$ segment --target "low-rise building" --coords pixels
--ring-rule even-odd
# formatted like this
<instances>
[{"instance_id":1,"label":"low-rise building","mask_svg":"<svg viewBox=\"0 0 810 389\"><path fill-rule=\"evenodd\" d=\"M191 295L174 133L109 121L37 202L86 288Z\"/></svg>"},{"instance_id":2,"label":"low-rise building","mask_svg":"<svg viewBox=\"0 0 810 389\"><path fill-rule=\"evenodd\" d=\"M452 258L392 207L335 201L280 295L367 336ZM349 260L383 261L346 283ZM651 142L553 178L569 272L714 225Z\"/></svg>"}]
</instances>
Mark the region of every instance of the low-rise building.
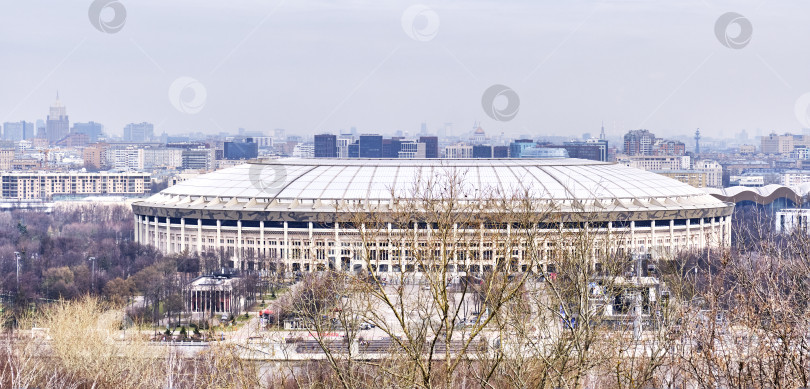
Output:
<instances>
[{"instance_id":1,"label":"low-rise building","mask_svg":"<svg viewBox=\"0 0 810 389\"><path fill-rule=\"evenodd\" d=\"M703 188L708 187L707 173L706 172L691 170L665 170L663 171L654 171L657 173L667 177L672 178L697 188Z\"/></svg>"},{"instance_id":2,"label":"low-rise building","mask_svg":"<svg viewBox=\"0 0 810 389\"><path fill-rule=\"evenodd\" d=\"M100 172L96 173L86 172L50 172L46 171L26 172L13 171L0 173L0 193L3 199L15 199L19 200L38 199L50 200L56 197L81 197L103 195L134 196L143 195L150 192L151 184L151 178L149 173L122 172Z\"/></svg>"}]
</instances>

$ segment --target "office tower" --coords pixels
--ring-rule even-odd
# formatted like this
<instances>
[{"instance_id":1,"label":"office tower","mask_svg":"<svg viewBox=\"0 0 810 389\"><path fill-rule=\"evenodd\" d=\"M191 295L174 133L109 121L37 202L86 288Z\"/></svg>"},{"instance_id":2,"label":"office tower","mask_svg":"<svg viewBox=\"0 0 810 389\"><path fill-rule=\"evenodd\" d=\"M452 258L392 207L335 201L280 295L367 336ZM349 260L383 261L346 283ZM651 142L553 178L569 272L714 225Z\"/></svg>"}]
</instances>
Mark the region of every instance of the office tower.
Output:
<instances>
[{"instance_id":1,"label":"office tower","mask_svg":"<svg viewBox=\"0 0 810 389\"><path fill-rule=\"evenodd\" d=\"M550 146L548 147L562 148L566 150L570 158L575 158L592 160L597 161L608 161L608 141L605 140L590 139L586 141L574 141L564 142L562 146Z\"/></svg>"},{"instance_id":2,"label":"office tower","mask_svg":"<svg viewBox=\"0 0 810 389\"><path fill-rule=\"evenodd\" d=\"M494 146L492 149L493 154L493 158L508 158L509 156L509 147L507 146Z\"/></svg>"},{"instance_id":3,"label":"office tower","mask_svg":"<svg viewBox=\"0 0 810 389\"><path fill-rule=\"evenodd\" d=\"M382 158L382 141L383 137L381 135L371 134L360 135L359 144L359 158Z\"/></svg>"},{"instance_id":4,"label":"office tower","mask_svg":"<svg viewBox=\"0 0 810 389\"><path fill-rule=\"evenodd\" d=\"M404 141L400 143L401 149L398 153L398 158L425 158L425 143L413 141Z\"/></svg>"},{"instance_id":5,"label":"office tower","mask_svg":"<svg viewBox=\"0 0 810 389\"><path fill-rule=\"evenodd\" d=\"M474 145L472 150L473 154L473 158L492 158L492 146L486 145Z\"/></svg>"},{"instance_id":6,"label":"office tower","mask_svg":"<svg viewBox=\"0 0 810 389\"><path fill-rule=\"evenodd\" d=\"M348 158L359 158L360 154L360 145L359 140L355 141L355 142L348 145Z\"/></svg>"},{"instance_id":7,"label":"office tower","mask_svg":"<svg viewBox=\"0 0 810 389\"><path fill-rule=\"evenodd\" d=\"M103 129L103 124L97 123L91 121L86 123L80 123L78 122L74 124L71 130L71 133L83 134L87 135L90 142L96 142L100 137L102 133Z\"/></svg>"},{"instance_id":8,"label":"office tower","mask_svg":"<svg viewBox=\"0 0 810 389\"><path fill-rule=\"evenodd\" d=\"M195 149L186 149L182 151L181 158L181 163L182 169L201 170L213 170L215 160L214 149L200 148Z\"/></svg>"},{"instance_id":9,"label":"office tower","mask_svg":"<svg viewBox=\"0 0 810 389\"><path fill-rule=\"evenodd\" d=\"M66 113L66 107L61 102L59 98L58 91L57 93L55 103L50 108L45 131L45 136L49 143L55 143L69 134L69 121L68 116Z\"/></svg>"},{"instance_id":10,"label":"office tower","mask_svg":"<svg viewBox=\"0 0 810 389\"><path fill-rule=\"evenodd\" d=\"M509 144L509 158L521 158L522 152L527 148L534 146L534 142L530 139L519 139Z\"/></svg>"},{"instance_id":11,"label":"office tower","mask_svg":"<svg viewBox=\"0 0 810 389\"><path fill-rule=\"evenodd\" d=\"M427 133L427 126L426 122L423 121L421 124L420 129L420 135L426 135Z\"/></svg>"},{"instance_id":12,"label":"office tower","mask_svg":"<svg viewBox=\"0 0 810 389\"><path fill-rule=\"evenodd\" d=\"M36 122L36 131L34 135L35 138L40 138L45 139L46 137L46 126L45 121L41 120L43 119L38 119Z\"/></svg>"},{"instance_id":13,"label":"office tower","mask_svg":"<svg viewBox=\"0 0 810 389\"><path fill-rule=\"evenodd\" d=\"M397 137L394 137L390 139L382 139L382 158L398 158L402 143L401 138Z\"/></svg>"},{"instance_id":14,"label":"office tower","mask_svg":"<svg viewBox=\"0 0 810 389\"><path fill-rule=\"evenodd\" d=\"M146 122L140 123L131 123L124 127L124 135L123 140L131 142L145 142L149 141L153 138L153 134L154 128L153 124Z\"/></svg>"},{"instance_id":15,"label":"office tower","mask_svg":"<svg viewBox=\"0 0 810 389\"><path fill-rule=\"evenodd\" d=\"M235 160L254 159L258 157L258 144L254 142L252 138L246 138L244 142L224 142L224 158L230 160Z\"/></svg>"},{"instance_id":16,"label":"office tower","mask_svg":"<svg viewBox=\"0 0 810 389\"><path fill-rule=\"evenodd\" d=\"M286 134L286 130L284 129L275 129L274 132L273 139L274 143L286 142L287 140Z\"/></svg>"},{"instance_id":17,"label":"office tower","mask_svg":"<svg viewBox=\"0 0 810 389\"><path fill-rule=\"evenodd\" d=\"M314 158L338 158L337 137L332 134L321 134L319 135L315 135L314 140Z\"/></svg>"},{"instance_id":18,"label":"office tower","mask_svg":"<svg viewBox=\"0 0 810 389\"><path fill-rule=\"evenodd\" d=\"M3 124L3 139L8 140L17 141L21 140L30 139L34 137L34 124L30 122L21 121L19 122L7 122Z\"/></svg>"},{"instance_id":19,"label":"office tower","mask_svg":"<svg viewBox=\"0 0 810 389\"><path fill-rule=\"evenodd\" d=\"M425 144L425 158L439 158L438 143L438 137L434 136L421 136L418 141Z\"/></svg>"}]
</instances>

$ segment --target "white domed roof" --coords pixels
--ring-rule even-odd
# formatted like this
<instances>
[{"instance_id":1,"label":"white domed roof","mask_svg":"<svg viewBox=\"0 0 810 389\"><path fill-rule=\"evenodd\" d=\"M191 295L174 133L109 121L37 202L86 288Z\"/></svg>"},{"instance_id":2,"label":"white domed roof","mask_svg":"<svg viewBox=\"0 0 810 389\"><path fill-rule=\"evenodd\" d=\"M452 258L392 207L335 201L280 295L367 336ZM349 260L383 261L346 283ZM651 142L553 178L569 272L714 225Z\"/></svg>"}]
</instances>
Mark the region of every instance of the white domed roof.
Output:
<instances>
[{"instance_id":1,"label":"white domed roof","mask_svg":"<svg viewBox=\"0 0 810 389\"><path fill-rule=\"evenodd\" d=\"M246 164L202 175L177 184L140 203L169 207L219 209L270 209L283 205L286 210L305 206L310 211L334 209L337 203L364 203L385 204L396 198L411 198L415 190L429 182L441 187L455 177L461 182L461 191L473 199L479 197L530 197L565 209L578 204L614 210L662 210L724 207L729 206L702 190L658 174L617 164L574 159L280 159Z\"/></svg>"}]
</instances>

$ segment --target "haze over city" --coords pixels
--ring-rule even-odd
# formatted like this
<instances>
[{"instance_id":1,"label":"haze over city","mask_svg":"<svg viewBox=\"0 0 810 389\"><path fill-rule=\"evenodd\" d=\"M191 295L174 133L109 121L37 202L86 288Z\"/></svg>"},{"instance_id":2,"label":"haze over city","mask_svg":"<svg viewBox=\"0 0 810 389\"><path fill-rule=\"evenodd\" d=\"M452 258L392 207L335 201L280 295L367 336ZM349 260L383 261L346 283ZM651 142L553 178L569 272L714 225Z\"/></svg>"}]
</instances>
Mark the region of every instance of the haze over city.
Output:
<instances>
[{"instance_id":1,"label":"haze over city","mask_svg":"<svg viewBox=\"0 0 810 389\"><path fill-rule=\"evenodd\" d=\"M803 17L810 9L806 2L720 1L647 2L643 1L508 2L474 1L415 4L411 2L220 1L122 2L126 18L114 33L101 32L88 19L88 9L69 2L37 1L18 2L12 11L0 14L0 41L3 63L0 122L44 119L58 89L72 121L100 121L109 134L120 134L126 123L147 121L155 124L155 132L173 134L192 131L215 133L242 129L267 132L279 127L301 136L356 127L360 132L392 133L398 131L416 133L424 120L432 133L449 121L456 136L470 130L476 120L490 133L578 136L584 132L597 133L603 120L609 136L617 137L632 129L647 128L663 136L690 135L698 127L706 137L732 136L744 128L752 135L801 130L803 123L796 113L796 101L810 89L810 53L801 46L810 29ZM510 87L520 98L519 112L510 120L494 120L482 110L482 93L496 83ZM749 19L753 33L744 47L736 49L723 46L714 32L718 18L731 10ZM183 76L199 81L205 97L197 113L180 112L169 99L171 84ZM114 9L104 8L100 21L114 20ZM739 34L739 25L729 25L729 35ZM182 98L193 100L193 93L185 90Z\"/></svg>"}]
</instances>

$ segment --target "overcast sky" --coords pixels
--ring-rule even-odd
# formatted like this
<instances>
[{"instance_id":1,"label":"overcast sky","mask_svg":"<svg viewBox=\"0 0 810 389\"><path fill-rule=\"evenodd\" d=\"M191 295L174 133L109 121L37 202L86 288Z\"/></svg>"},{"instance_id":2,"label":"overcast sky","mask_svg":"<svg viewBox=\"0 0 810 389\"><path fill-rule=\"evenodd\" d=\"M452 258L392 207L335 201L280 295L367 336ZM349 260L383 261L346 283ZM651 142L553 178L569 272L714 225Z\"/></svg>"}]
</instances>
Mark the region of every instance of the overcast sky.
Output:
<instances>
[{"instance_id":1,"label":"overcast sky","mask_svg":"<svg viewBox=\"0 0 810 389\"><path fill-rule=\"evenodd\" d=\"M91 22L91 1L61 0L5 1L0 16L0 121L44 119L58 89L72 122L96 120L110 133L119 134L126 123L146 121L156 124L156 133L206 132L287 129L288 133L305 134L355 127L362 132L417 131L424 120L431 131L451 121L457 134L468 131L477 120L488 133L580 136L584 131L596 134L603 119L610 135L618 135L630 129L647 128L662 136L692 133L698 127L709 136L730 136L744 128L753 136L759 131L799 131L803 125L795 103L810 90L810 4L806 1L623 0L613 1L515 1L475 0L431 2L389 1L301 1L124 0L102 9L100 21ZM727 12L739 12L753 27L750 41L739 49L725 47L714 33L717 19ZM519 111L511 118L493 119L482 108L483 91L495 84L506 85L519 96ZM508 108L514 102L504 96L495 100L496 111ZM121 5L127 12L122 26L114 22ZM740 26L732 23L728 30L732 41L740 31Z\"/></svg>"}]
</instances>

